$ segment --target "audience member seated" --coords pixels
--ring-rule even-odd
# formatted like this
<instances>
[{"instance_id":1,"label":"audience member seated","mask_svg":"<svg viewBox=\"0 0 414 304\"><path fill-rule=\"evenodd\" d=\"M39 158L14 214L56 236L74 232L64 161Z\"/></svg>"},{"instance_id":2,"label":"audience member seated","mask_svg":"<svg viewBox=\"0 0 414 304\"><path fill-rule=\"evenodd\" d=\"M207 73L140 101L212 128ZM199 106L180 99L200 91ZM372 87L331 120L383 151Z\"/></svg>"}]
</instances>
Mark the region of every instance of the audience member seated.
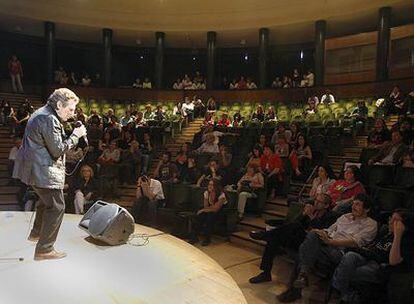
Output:
<instances>
[{"instance_id":1,"label":"audience member seated","mask_svg":"<svg viewBox=\"0 0 414 304\"><path fill-rule=\"evenodd\" d=\"M184 111L182 102L180 101L178 101L174 107L173 110L172 114L175 116L181 117L185 117L186 115L185 111Z\"/></svg>"},{"instance_id":2,"label":"audience member seated","mask_svg":"<svg viewBox=\"0 0 414 304\"><path fill-rule=\"evenodd\" d=\"M408 148L403 141L403 137L400 130L396 130L392 132L391 141L383 146L380 150L378 154L369 160L370 165L374 164L387 165L396 165L401 163L403 155L408 152Z\"/></svg>"},{"instance_id":3,"label":"audience member seated","mask_svg":"<svg viewBox=\"0 0 414 304\"><path fill-rule=\"evenodd\" d=\"M180 78L178 78L173 84L172 88L175 90L182 90L183 88L182 82Z\"/></svg>"},{"instance_id":4,"label":"audience member seated","mask_svg":"<svg viewBox=\"0 0 414 304\"><path fill-rule=\"evenodd\" d=\"M54 71L54 81L56 84L60 84L63 73L65 72L63 67L61 66L60 65L58 69Z\"/></svg>"},{"instance_id":5,"label":"audience member seated","mask_svg":"<svg viewBox=\"0 0 414 304\"><path fill-rule=\"evenodd\" d=\"M194 112L195 106L193 102L189 97L185 97L184 104L183 102L182 108L184 112L186 117L192 117L194 116Z\"/></svg>"},{"instance_id":6,"label":"audience member seated","mask_svg":"<svg viewBox=\"0 0 414 304\"><path fill-rule=\"evenodd\" d=\"M288 144L286 141L284 134L283 134L278 137L278 141L275 145L274 148L275 154L280 155L278 156L282 158L286 158L290 155L289 154L290 149Z\"/></svg>"},{"instance_id":7,"label":"audience member seated","mask_svg":"<svg viewBox=\"0 0 414 304\"><path fill-rule=\"evenodd\" d=\"M132 83L132 87L136 88L141 89L143 88L143 84L141 82L140 78L137 78L133 84Z\"/></svg>"},{"instance_id":8,"label":"audience member seated","mask_svg":"<svg viewBox=\"0 0 414 304\"><path fill-rule=\"evenodd\" d=\"M412 121L407 118L403 118L399 124L399 126L398 126L403 138L403 141L405 145L409 146L412 144L414 137L414 133L412 127Z\"/></svg>"},{"instance_id":9,"label":"audience member seated","mask_svg":"<svg viewBox=\"0 0 414 304\"><path fill-rule=\"evenodd\" d=\"M194 156L190 154L187 160L186 167L183 171L182 169L182 175L181 173L180 178L181 182L189 184L196 184L200 176L199 172L196 165L196 161Z\"/></svg>"},{"instance_id":10,"label":"audience member seated","mask_svg":"<svg viewBox=\"0 0 414 304\"><path fill-rule=\"evenodd\" d=\"M98 186L94 178L94 173L91 167L87 165L83 165L80 171L80 175L74 182L73 188L74 202L75 214L83 214L85 205L86 204L94 201L98 194Z\"/></svg>"},{"instance_id":11,"label":"audience member seated","mask_svg":"<svg viewBox=\"0 0 414 304\"><path fill-rule=\"evenodd\" d=\"M192 245L199 241L198 236L202 233L205 237L201 244L203 246L208 246L211 242L210 236L222 208L227 203L227 199L219 181L214 179L211 179L208 184L207 189L204 193L204 197L203 208L197 211L196 216L193 223L193 229L192 234L189 241Z\"/></svg>"},{"instance_id":12,"label":"audience member seated","mask_svg":"<svg viewBox=\"0 0 414 304\"><path fill-rule=\"evenodd\" d=\"M142 223L147 224L153 227L157 227L157 209L162 206L163 202L165 198L161 182L155 179L143 175L138 179L137 184L136 199L133 205L132 210L132 214L134 218L136 223Z\"/></svg>"},{"instance_id":13,"label":"audience member seated","mask_svg":"<svg viewBox=\"0 0 414 304\"><path fill-rule=\"evenodd\" d=\"M331 104L335 103L335 99L332 93L329 89L327 89L324 94L325 95L322 95L321 99L321 103L326 104Z\"/></svg>"},{"instance_id":14,"label":"audience member seated","mask_svg":"<svg viewBox=\"0 0 414 304\"><path fill-rule=\"evenodd\" d=\"M275 78L272 83L271 86L273 88L281 88L283 84L282 85L282 80L281 82L279 77L275 77Z\"/></svg>"},{"instance_id":15,"label":"audience member seated","mask_svg":"<svg viewBox=\"0 0 414 304\"><path fill-rule=\"evenodd\" d=\"M12 177L14 167L14 163L16 158L17 153L22 143L22 139L18 137L17 137L15 138L14 139L14 144L10 151L9 152L7 169L8 168L9 177ZM17 183L17 180L13 179L10 181L10 185L13 185Z\"/></svg>"},{"instance_id":16,"label":"audience member seated","mask_svg":"<svg viewBox=\"0 0 414 304\"><path fill-rule=\"evenodd\" d=\"M157 107L154 113L153 114L153 119L156 121L161 122L165 120L166 116L164 109L163 111L162 105L157 105Z\"/></svg>"},{"instance_id":17,"label":"audience member seated","mask_svg":"<svg viewBox=\"0 0 414 304\"><path fill-rule=\"evenodd\" d=\"M299 177L299 176L306 177L307 173L309 173L312 159L312 152L310 147L307 141L304 136L300 134L297 138L296 142L295 147L290 154L289 158L296 176Z\"/></svg>"},{"instance_id":18,"label":"audience member seated","mask_svg":"<svg viewBox=\"0 0 414 304\"><path fill-rule=\"evenodd\" d=\"M300 127L298 123L294 121L290 125L290 130L286 130L284 133L286 138L287 135L289 137L289 141L287 141L287 142L292 150L296 148L297 140L300 134L301 136L302 134L300 130Z\"/></svg>"},{"instance_id":19,"label":"audience member seated","mask_svg":"<svg viewBox=\"0 0 414 304\"><path fill-rule=\"evenodd\" d=\"M259 137L259 139L257 145L259 145L262 149L263 151L264 149L264 147L268 145L268 141L267 140L266 135L262 134Z\"/></svg>"},{"instance_id":20,"label":"audience member seated","mask_svg":"<svg viewBox=\"0 0 414 304\"><path fill-rule=\"evenodd\" d=\"M80 146L78 146L74 148L67 151L66 154L65 158L66 168L68 172L71 172L82 158L83 158L84 154L84 152Z\"/></svg>"},{"instance_id":21,"label":"audience member seated","mask_svg":"<svg viewBox=\"0 0 414 304\"><path fill-rule=\"evenodd\" d=\"M82 124L86 126L87 124L87 119L88 119L87 115L85 115L82 109L83 108L77 107L75 111L76 116L76 120L82 122Z\"/></svg>"},{"instance_id":22,"label":"audience member seated","mask_svg":"<svg viewBox=\"0 0 414 304\"><path fill-rule=\"evenodd\" d=\"M134 184L137 179L139 175L141 167L141 161L142 157L141 152L139 148L139 144L136 140L132 140L129 145L129 147L126 147L121 153L120 161L119 166L119 182L122 184ZM129 134L131 133L126 133Z\"/></svg>"},{"instance_id":23,"label":"audience member seated","mask_svg":"<svg viewBox=\"0 0 414 304\"><path fill-rule=\"evenodd\" d=\"M115 116L114 111L112 108L109 108L107 111L107 113L103 115L102 120L103 124L103 128L105 129L110 125L113 118L117 121L117 117Z\"/></svg>"},{"instance_id":24,"label":"audience member seated","mask_svg":"<svg viewBox=\"0 0 414 304\"><path fill-rule=\"evenodd\" d=\"M197 182L197 186L202 187L206 187L211 180L216 180L221 182L223 179L224 174L220 167L219 166L217 161L213 159L214 160L210 160L210 161L207 168L200 177Z\"/></svg>"},{"instance_id":25,"label":"audience member seated","mask_svg":"<svg viewBox=\"0 0 414 304\"><path fill-rule=\"evenodd\" d=\"M78 79L77 81L76 74L73 72L70 73L69 84L72 85L77 85L78 83Z\"/></svg>"},{"instance_id":26,"label":"audience member seated","mask_svg":"<svg viewBox=\"0 0 414 304\"><path fill-rule=\"evenodd\" d=\"M254 284L271 281L272 279L271 272L276 255L284 248L296 251L305 239L308 231L315 229L324 229L329 227L335 222L337 217L334 213L330 211L331 200L329 196L325 194L318 194L315 198L314 203L305 205L301 214L291 222L284 222L273 229L265 231L254 231L250 232L250 235L253 239L266 241L266 246L262 256L260 268L263 271L255 277L250 278L249 282Z\"/></svg>"},{"instance_id":27,"label":"audience member seated","mask_svg":"<svg viewBox=\"0 0 414 304\"><path fill-rule=\"evenodd\" d=\"M354 124L357 129L357 133L363 131L364 129L366 120L368 116L368 109L365 104L365 100L359 100L357 103L357 108L353 109L349 117L354 119Z\"/></svg>"},{"instance_id":28,"label":"audience member seated","mask_svg":"<svg viewBox=\"0 0 414 304\"><path fill-rule=\"evenodd\" d=\"M152 89L152 84L150 80L148 80L150 79L146 77L143 82L142 84L142 88L145 89Z\"/></svg>"},{"instance_id":29,"label":"audience member seated","mask_svg":"<svg viewBox=\"0 0 414 304\"><path fill-rule=\"evenodd\" d=\"M215 113L217 109L217 107L215 99L212 97L210 97L207 102L207 113Z\"/></svg>"},{"instance_id":30,"label":"audience member seated","mask_svg":"<svg viewBox=\"0 0 414 304\"><path fill-rule=\"evenodd\" d=\"M265 118L265 113L264 115L263 107L262 105L258 105L256 108L256 110L253 114L252 116L252 120L258 122L263 122Z\"/></svg>"},{"instance_id":31,"label":"audience member seated","mask_svg":"<svg viewBox=\"0 0 414 304\"><path fill-rule=\"evenodd\" d=\"M191 87L192 86L192 82L190 78L187 74L185 74L182 81L182 87L183 89L187 89Z\"/></svg>"},{"instance_id":32,"label":"audience member seated","mask_svg":"<svg viewBox=\"0 0 414 304\"><path fill-rule=\"evenodd\" d=\"M171 161L171 156L170 152L165 151L162 155L162 159L160 160L154 173L155 178L162 182L172 183L176 183L179 182L179 172L176 165L172 162Z\"/></svg>"},{"instance_id":33,"label":"audience member seated","mask_svg":"<svg viewBox=\"0 0 414 304\"><path fill-rule=\"evenodd\" d=\"M261 145L256 144L253 148L252 152L250 153L251 155L247 163L246 167L253 166L260 167L261 161L261 157L263 153L263 149Z\"/></svg>"},{"instance_id":34,"label":"audience member seated","mask_svg":"<svg viewBox=\"0 0 414 304\"><path fill-rule=\"evenodd\" d=\"M324 265L321 271L325 271L330 268L336 267L340 262L345 253L345 249L351 249L365 246L374 240L377 232L377 225L376 221L367 216L371 206L369 199L365 194L360 194L353 200L352 207L352 212L345 214L338 218L336 222L327 229L313 229L308 232L304 241L299 248L299 256L294 269L297 271L293 275L288 285L288 290L277 297L280 302L292 302L301 298L301 290L308 286L308 276L311 270L319 265Z\"/></svg>"},{"instance_id":35,"label":"audience member seated","mask_svg":"<svg viewBox=\"0 0 414 304\"><path fill-rule=\"evenodd\" d=\"M84 74L86 75L82 78L82 86L88 87L90 86L92 81L89 75L88 74Z\"/></svg>"},{"instance_id":36,"label":"audience member seated","mask_svg":"<svg viewBox=\"0 0 414 304\"><path fill-rule=\"evenodd\" d=\"M304 110L303 115L305 118L309 115L312 115L318 112L317 108L317 104L314 98L310 97L308 99L308 107Z\"/></svg>"},{"instance_id":37,"label":"audience member seated","mask_svg":"<svg viewBox=\"0 0 414 304\"><path fill-rule=\"evenodd\" d=\"M385 282L395 273L408 273L414 271L414 223L412 213L407 210L396 210L389 219L388 229L381 231L373 243L357 248L352 248L344 254L335 270L332 281L332 286L340 293L341 301L345 303L351 303L355 296L363 296L350 286L366 286L367 283L382 286L386 289ZM396 299L389 299L391 303L408 303L412 287L412 282L407 282L400 291L405 291L404 294L397 295L400 301L395 302ZM369 294L369 290L361 287L360 292L364 290ZM386 272L386 279L384 273L384 272Z\"/></svg>"},{"instance_id":38,"label":"audience member seated","mask_svg":"<svg viewBox=\"0 0 414 304\"><path fill-rule=\"evenodd\" d=\"M282 88L291 88L292 86L292 82L291 78L287 76L283 76L282 83Z\"/></svg>"},{"instance_id":39,"label":"audience member seated","mask_svg":"<svg viewBox=\"0 0 414 304\"><path fill-rule=\"evenodd\" d=\"M391 133L388 129L386 125L385 120L381 118L379 118L375 120L374 128L368 137L368 147L371 148L381 148L383 145L388 143L391 139Z\"/></svg>"},{"instance_id":40,"label":"audience member seated","mask_svg":"<svg viewBox=\"0 0 414 304\"><path fill-rule=\"evenodd\" d=\"M242 89L245 90L243 89L247 89L247 84L245 80L244 76L241 76L238 82L237 83L237 89L240 89L238 90Z\"/></svg>"},{"instance_id":41,"label":"audience member seated","mask_svg":"<svg viewBox=\"0 0 414 304\"><path fill-rule=\"evenodd\" d=\"M412 150L410 150L410 151L403 155L402 162L402 167L407 168L414 168L414 151Z\"/></svg>"},{"instance_id":42,"label":"audience member seated","mask_svg":"<svg viewBox=\"0 0 414 304\"><path fill-rule=\"evenodd\" d=\"M229 89L232 90L234 90L238 88L238 84L236 79L234 79L230 82L229 87Z\"/></svg>"},{"instance_id":43,"label":"audience member seated","mask_svg":"<svg viewBox=\"0 0 414 304\"><path fill-rule=\"evenodd\" d=\"M277 118L274 106L271 106L269 107L264 119L267 121L276 121L277 119Z\"/></svg>"},{"instance_id":44,"label":"audience member seated","mask_svg":"<svg viewBox=\"0 0 414 304\"><path fill-rule=\"evenodd\" d=\"M141 158L141 174L145 175L148 171L153 152L153 146L151 142L150 134L148 133L144 133L142 143L140 144Z\"/></svg>"},{"instance_id":45,"label":"audience member seated","mask_svg":"<svg viewBox=\"0 0 414 304\"><path fill-rule=\"evenodd\" d=\"M249 78L248 77L246 84L246 88L251 90L252 89L257 89L257 85Z\"/></svg>"},{"instance_id":46,"label":"audience member seated","mask_svg":"<svg viewBox=\"0 0 414 304\"><path fill-rule=\"evenodd\" d=\"M219 165L223 170L229 167L230 167L232 160L232 155L229 150L229 149L226 145L222 144L219 145L218 163Z\"/></svg>"},{"instance_id":47,"label":"audience member seated","mask_svg":"<svg viewBox=\"0 0 414 304\"><path fill-rule=\"evenodd\" d=\"M151 105L147 104L149 105L146 105L145 110L143 114L143 116L144 120L148 121L149 120L153 120L154 118L154 113L153 113Z\"/></svg>"},{"instance_id":48,"label":"audience member seated","mask_svg":"<svg viewBox=\"0 0 414 304\"><path fill-rule=\"evenodd\" d=\"M207 133L205 137L205 141L199 148L195 150L195 152L200 153L218 154L219 153L219 149L218 144L217 144L215 139L216 139L213 133Z\"/></svg>"},{"instance_id":49,"label":"audience member seated","mask_svg":"<svg viewBox=\"0 0 414 304\"><path fill-rule=\"evenodd\" d=\"M313 87L314 85L314 75L312 71L313 70L309 70L306 75L304 75L302 80L301 81L299 86L302 87Z\"/></svg>"},{"instance_id":50,"label":"audience member seated","mask_svg":"<svg viewBox=\"0 0 414 304\"><path fill-rule=\"evenodd\" d=\"M146 119L144 117L144 113L140 111L138 111L135 119L135 124L136 128L143 127L147 125Z\"/></svg>"},{"instance_id":51,"label":"audience member seated","mask_svg":"<svg viewBox=\"0 0 414 304\"><path fill-rule=\"evenodd\" d=\"M345 169L344 174L344 178L333 182L329 187L327 193L332 199L332 207L336 212L344 213L348 211L355 197L359 194L364 194L365 192L364 187L360 181L360 171L358 167L351 165Z\"/></svg>"},{"instance_id":52,"label":"audience member seated","mask_svg":"<svg viewBox=\"0 0 414 304\"><path fill-rule=\"evenodd\" d=\"M98 114L96 110L91 110L90 112L90 116L88 117L87 122L89 125L94 124L98 126L100 126L102 122L102 119L100 115Z\"/></svg>"},{"instance_id":53,"label":"audience member seated","mask_svg":"<svg viewBox=\"0 0 414 304\"><path fill-rule=\"evenodd\" d=\"M237 110L233 116L233 127L237 127L242 126L243 120L242 116L241 115L240 110Z\"/></svg>"},{"instance_id":54,"label":"audience member seated","mask_svg":"<svg viewBox=\"0 0 414 304\"><path fill-rule=\"evenodd\" d=\"M386 101L386 103L385 108L386 106L385 114L388 115L395 114L399 115L404 114L408 111L406 106L405 99L399 87L400 86L394 86L394 87Z\"/></svg>"},{"instance_id":55,"label":"audience member seated","mask_svg":"<svg viewBox=\"0 0 414 304\"><path fill-rule=\"evenodd\" d=\"M125 113L125 115L121 117L120 122L121 126L124 127L128 125L129 123L133 123L135 119L135 117L131 115L131 111L130 110L126 110Z\"/></svg>"},{"instance_id":56,"label":"audience member seated","mask_svg":"<svg viewBox=\"0 0 414 304\"><path fill-rule=\"evenodd\" d=\"M322 165L317 168L317 177L314 178L312 182L312 186L309 193L309 196L311 200L315 199L316 196L320 194L325 194L327 193L329 188L334 181L335 181L334 174L331 168L327 166L322 166Z\"/></svg>"},{"instance_id":57,"label":"audience member seated","mask_svg":"<svg viewBox=\"0 0 414 304\"><path fill-rule=\"evenodd\" d=\"M257 198L256 192L260 189L264 189L264 179L262 175L259 170L260 166L249 165L247 168L246 174L242 176L242 178L238 181L237 185L238 199L238 216L240 221L242 219L245 211L245 206L248 198Z\"/></svg>"},{"instance_id":58,"label":"audience member seated","mask_svg":"<svg viewBox=\"0 0 414 304\"><path fill-rule=\"evenodd\" d=\"M301 79L300 74L298 70L299 69L294 69L292 75L292 87L298 87L300 85L300 81Z\"/></svg>"},{"instance_id":59,"label":"audience member seated","mask_svg":"<svg viewBox=\"0 0 414 304\"><path fill-rule=\"evenodd\" d=\"M192 102L194 106L194 117L203 117L205 114L205 106L201 99L196 96L198 95L194 95L192 101Z\"/></svg>"},{"instance_id":60,"label":"audience member seated","mask_svg":"<svg viewBox=\"0 0 414 304\"><path fill-rule=\"evenodd\" d=\"M183 143L176 157L175 162L176 167L177 165L178 173L180 178L180 180L183 175L184 177L184 172L187 168L188 156L189 156L190 146L188 143Z\"/></svg>"},{"instance_id":61,"label":"audience member seated","mask_svg":"<svg viewBox=\"0 0 414 304\"><path fill-rule=\"evenodd\" d=\"M229 118L228 119L228 115L227 113L223 113L221 118L217 123L218 126L223 127L229 127L231 124L231 122Z\"/></svg>"},{"instance_id":62,"label":"audience member seated","mask_svg":"<svg viewBox=\"0 0 414 304\"><path fill-rule=\"evenodd\" d=\"M291 277L288 290L277 297L279 301L283 303L292 302L301 298L303 288L307 287L309 283L308 276L312 268L318 265L324 265L322 270L332 267L336 267L340 262L345 253L345 249L351 249L365 246L374 240L377 232L377 222L367 216L371 206L369 199L365 194L361 194L354 198L352 205L352 212L343 215L332 225L326 229L313 229L307 234L305 239L299 248L299 256L294 267L295 271Z\"/></svg>"},{"instance_id":63,"label":"audience member seated","mask_svg":"<svg viewBox=\"0 0 414 304\"><path fill-rule=\"evenodd\" d=\"M285 138L288 144L290 144L292 136L292 132L289 130L287 130L284 124L285 123L278 123L277 127L274 132L271 138L271 143L272 145L276 145L279 141L279 136L283 135Z\"/></svg>"},{"instance_id":64,"label":"audience member seated","mask_svg":"<svg viewBox=\"0 0 414 304\"><path fill-rule=\"evenodd\" d=\"M106 184L103 187L105 192L109 194L110 193L115 195L117 191L117 185L118 169L117 165L120 160L120 155L121 153L117 146L117 141L113 140L108 147L104 149L101 155L98 159L98 163L100 167L99 173L100 177L104 177L102 181Z\"/></svg>"},{"instance_id":65,"label":"audience member seated","mask_svg":"<svg viewBox=\"0 0 414 304\"><path fill-rule=\"evenodd\" d=\"M260 162L261 171L267 179L267 188L269 191L269 195L270 199L274 199L276 195L276 190L278 186L283 179L283 174L284 170L283 163L281 159L278 155L273 153L271 147L265 146L263 151L264 151L262 156Z\"/></svg>"}]
</instances>

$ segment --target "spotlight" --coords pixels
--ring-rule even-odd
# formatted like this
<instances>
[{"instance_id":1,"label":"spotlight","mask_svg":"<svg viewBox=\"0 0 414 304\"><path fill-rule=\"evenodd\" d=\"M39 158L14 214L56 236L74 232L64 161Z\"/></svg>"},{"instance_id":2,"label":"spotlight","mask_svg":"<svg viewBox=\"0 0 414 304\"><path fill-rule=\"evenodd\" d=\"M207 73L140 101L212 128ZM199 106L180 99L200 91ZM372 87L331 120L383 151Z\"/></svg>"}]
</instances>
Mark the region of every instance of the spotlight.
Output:
<instances>
[{"instance_id":1,"label":"spotlight","mask_svg":"<svg viewBox=\"0 0 414 304\"><path fill-rule=\"evenodd\" d=\"M248 54L245 54L244 56L244 60L247 61L248 61L249 57L248 58Z\"/></svg>"}]
</instances>

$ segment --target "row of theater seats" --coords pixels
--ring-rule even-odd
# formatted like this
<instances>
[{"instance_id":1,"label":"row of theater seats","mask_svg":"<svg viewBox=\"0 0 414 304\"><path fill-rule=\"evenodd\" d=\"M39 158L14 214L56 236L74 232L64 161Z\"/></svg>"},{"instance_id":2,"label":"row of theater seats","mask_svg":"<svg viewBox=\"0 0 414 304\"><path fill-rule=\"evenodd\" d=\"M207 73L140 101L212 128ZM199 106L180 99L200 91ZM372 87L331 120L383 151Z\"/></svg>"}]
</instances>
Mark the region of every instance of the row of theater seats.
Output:
<instances>
[{"instance_id":1,"label":"row of theater seats","mask_svg":"<svg viewBox=\"0 0 414 304\"><path fill-rule=\"evenodd\" d=\"M261 103L265 111L271 106L275 107L275 110L280 121L304 120L307 122L315 122L326 123L331 122L334 124L346 117L356 106L358 100L340 100L336 103L327 105L323 104L318 105L318 111L314 114L308 115L304 118L303 113L307 107L307 104L297 103L284 104L276 102L265 102ZM158 102L156 101L115 101L88 99L81 99L79 105L87 115L93 110L99 113L106 113L110 107L115 111L115 116L122 116L130 104L135 104L138 111L144 111L146 106L149 105L154 109L161 104L166 113L172 115L172 111L177 101ZM256 109L259 103L251 102L228 102L224 101L219 103L217 114L218 118L224 113L232 115L238 111L246 118L249 118ZM368 117L375 117L377 108L373 99L368 98L364 100L368 110Z\"/></svg>"}]
</instances>

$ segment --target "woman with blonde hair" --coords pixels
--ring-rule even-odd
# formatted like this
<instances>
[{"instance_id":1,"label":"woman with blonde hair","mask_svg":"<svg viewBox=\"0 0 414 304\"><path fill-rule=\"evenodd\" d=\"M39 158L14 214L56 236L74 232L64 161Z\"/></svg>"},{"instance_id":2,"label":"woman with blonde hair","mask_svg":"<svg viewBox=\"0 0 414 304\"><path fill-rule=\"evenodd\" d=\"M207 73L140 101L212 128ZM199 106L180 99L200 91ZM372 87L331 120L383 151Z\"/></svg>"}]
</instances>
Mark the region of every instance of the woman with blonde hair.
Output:
<instances>
[{"instance_id":1,"label":"woman with blonde hair","mask_svg":"<svg viewBox=\"0 0 414 304\"><path fill-rule=\"evenodd\" d=\"M84 214L84 208L85 204L93 200L96 195L98 187L96 182L94 178L94 173L92 168L87 165L83 165L80 170L80 177L75 181L73 189L74 189L74 205L76 214Z\"/></svg>"}]
</instances>

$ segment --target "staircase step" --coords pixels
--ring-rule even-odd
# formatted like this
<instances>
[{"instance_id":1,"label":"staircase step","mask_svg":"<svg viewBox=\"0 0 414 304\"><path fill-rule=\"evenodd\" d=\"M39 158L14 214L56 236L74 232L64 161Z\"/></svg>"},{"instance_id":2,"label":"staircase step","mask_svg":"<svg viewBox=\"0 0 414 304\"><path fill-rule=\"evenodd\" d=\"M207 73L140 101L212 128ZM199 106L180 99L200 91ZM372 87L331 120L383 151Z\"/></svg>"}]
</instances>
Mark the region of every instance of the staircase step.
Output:
<instances>
[{"instance_id":1,"label":"staircase step","mask_svg":"<svg viewBox=\"0 0 414 304\"><path fill-rule=\"evenodd\" d=\"M240 230L249 232L253 230L265 230L266 226L265 221L262 217L249 217L247 216L243 218L243 220L239 223L238 228L239 226Z\"/></svg>"},{"instance_id":2,"label":"staircase step","mask_svg":"<svg viewBox=\"0 0 414 304\"><path fill-rule=\"evenodd\" d=\"M256 252L260 253L261 254L266 244L266 242L251 239L248 232L246 231L239 231L232 234L231 234L230 238L230 242L241 246L244 248L249 248Z\"/></svg>"},{"instance_id":3,"label":"staircase step","mask_svg":"<svg viewBox=\"0 0 414 304\"><path fill-rule=\"evenodd\" d=\"M287 211L281 211L269 209L266 209L262 212L265 214L272 217L278 218L282 218L282 219L286 218L287 214Z\"/></svg>"},{"instance_id":4,"label":"staircase step","mask_svg":"<svg viewBox=\"0 0 414 304\"><path fill-rule=\"evenodd\" d=\"M22 189L20 187L14 186L0 186L0 194L15 194L20 193L18 192Z\"/></svg>"},{"instance_id":5,"label":"staircase step","mask_svg":"<svg viewBox=\"0 0 414 304\"><path fill-rule=\"evenodd\" d=\"M0 194L0 204L12 204L13 202L16 203L18 202L17 195L15 194Z\"/></svg>"}]
</instances>

